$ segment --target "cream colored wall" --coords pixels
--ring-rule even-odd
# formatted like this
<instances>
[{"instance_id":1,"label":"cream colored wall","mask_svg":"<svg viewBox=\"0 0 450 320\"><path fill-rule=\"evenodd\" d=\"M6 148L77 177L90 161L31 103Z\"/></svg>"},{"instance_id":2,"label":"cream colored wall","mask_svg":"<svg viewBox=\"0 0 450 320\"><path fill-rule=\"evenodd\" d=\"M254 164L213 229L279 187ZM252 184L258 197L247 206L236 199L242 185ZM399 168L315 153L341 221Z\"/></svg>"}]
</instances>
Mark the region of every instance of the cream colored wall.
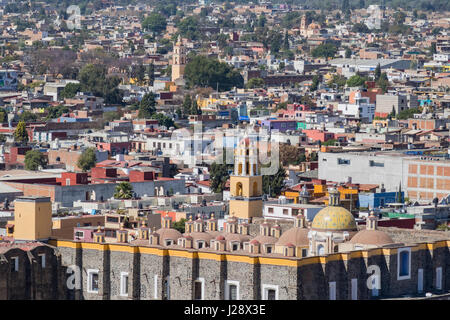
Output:
<instances>
[{"instance_id":1,"label":"cream colored wall","mask_svg":"<svg viewBox=\"0 0 450 320\"><path fill-rule=\"evenodd\" d=\"M15 203L14 238L20 240L35 240L47 238L51 237L52 223L52 217L51 202L43 202L23 201L23 202L16 200Z\"/></svg>"},{"instance_id":2,"label":"cream colored wall","mask_svg":"<svg viewBox=\"0 0 450 320\"><path fill-rule=\"evenodd\" d=\"M262 200L254 201L232 200L230 200L229 207L229 214L243 219L247 219L251 217L262 217L262 212L263 204Z\"/></svg>"},{"instance_id":3,"label":"cream colored wall","mask_svg":"<svg viewBox=\"0 0 450 320\"><path fill-rule=\"evenodd\" d=\"M253 196L253 185L255 181L257 184L257 196L261 196L262 194L262 176L231 176L230 179L230 190L231 196L236 196L237 194L237 185L239 182L242 183L242 189L243 187L242 196L245 197L249 197Z\"/></svg>"}]
</instances>

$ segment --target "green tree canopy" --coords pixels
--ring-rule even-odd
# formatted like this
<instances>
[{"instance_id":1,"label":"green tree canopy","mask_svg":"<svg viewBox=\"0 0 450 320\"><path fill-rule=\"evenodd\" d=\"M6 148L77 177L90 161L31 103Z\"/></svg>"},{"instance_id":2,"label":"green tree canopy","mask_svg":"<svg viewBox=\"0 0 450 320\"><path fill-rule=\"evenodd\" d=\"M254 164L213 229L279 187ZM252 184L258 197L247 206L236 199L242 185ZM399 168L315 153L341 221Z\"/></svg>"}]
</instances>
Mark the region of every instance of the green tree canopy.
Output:
<instances>
[{"instance_id":1,"label":"green tree canopy","mask_svg":"<svg viewBox=\"0 0 450 320\"><path fill-rule=\"evenodd\" d=\"M184 233L185 231L185 222L188 221L184 218L181 218L180 220L173 223L172 227L177 230L181 233Z\"/></svg>"},{"instance_id":2,"label":"green tree canopy","mask_svg":"<svg viewBox=\"0 0 450 320\"><path fill-rule=\"evenodd\" d=\"M153 92L152 92L145 94L141 101L139 105L139 112L138 114L139 118L148 119L152 118L152 115L155 113L156 109L156 103L155 96Z\"/></svg>"},{"instance_id":3,"label":"green tree canopy","mask_svg":"<svg viewBox=\"0 0 450 320\"><path fill-rule=\"evenodd\" d=\"M79 74L79 78L81 86L81 90L85 92L90 92L96 96L103 97L106 104L121 104L123 97L123 93L117 88L120 83L120 79L115 76L107 76L107 70L105 66L96 64L86 64L81 70Z\"/></svg>"},{"instance_id":4,"label":"green tree canopy","mask_svg":"<svg viewBox=\"0 0 450 320\"><path fill-rule=\"evenodd\" d=\"M81 84L77 83L68 83L61 92L59 96L63 99L68 99L72 98L79 92L81 88Z\"/></svg>"},{"instance_id":5,"label":"green tree canopy","mask_svg":"<svg viewBox=\"0 0 450 320\"><path fill-rule=\"evenodd\" d=\"M132 185L128 182L121 182L116 186L114 196L115 199L131 199L133 196L133 189Z\"/></svg>"},{"instance_id":6,"label":"green tree canopy","mask_svg":"<svg viewBox=\"0 0 450 320\"><path fill-rule=\"evenodd\" d=\"M247 82L246 87L246 88L251 89L258 88L260 88L264 87L265 82L264 81L262 78L252 78Z\"/></svg>"},{"instance_id":7,"label":"green tree canopy","mask_svg":"<svg viewBox=\"0 0 450 320\"><path fill-rule=\"evenodd\" d=\"M29 137L26 129L26 125L24 121L20 121L17 126L14 133L14 138L16 142L25 143L26 143L29 141Z\"/></svg>"},{"instance_id":8,"label":"green tree canopy","mask_svg":"<svg viewBox=\"0 0 450 320\"><path fill-rule=\"evenodd\" d=\"M366 80L365 78L360 76L356 74L357 75L354 75L347 80L347 86L350 87L358 87L363 86Z\"/></svg>"},{"instance_id":9,"label":"green tree canopy","mask_svg":"<svg viewBox=\"0 0 450 320\"><path fill-rule=\"evenodd\" d=\"M160 33L166 29L167 23L166 18L162 15L160 13L154 12L148 16L143 19L141 24L143 29L146 30L156 33Z\"/></svg>"},{"instance_id":10,"label":"green tree canopy","mask_svg":"<svg viewBox=\"0 0 450 320\"><path fill-rule=\"evenodd\" d=\"M243 78L239 71L230 66L226 63L220 62L216 59L205 57L206 56L197 55L186 65L185 72L185 76L188 86L193 87L197 86L217 88L221 91L227 91L235 87L242 88L244 84Z\"/></svg>"},{"instance_id":11,"label":"green tree canopy","mask_svg":"<svg viewBox=\"0 0 450 320\"><path fill-rule=\"evenodd\" d=\"M281 165L275 175L263 175L263 190L265 194L267 194L272 197L276 197L280 195L282 190L284 186L284 182L286 175L286 171Z\"/></svg>"},{"instance_id":12,"label":"green tree canopy","mask_svg":"<svg viewBox=\"0 0 450 320\"><path fill-rule=\"evenodd\" d=\"M213 192L218 193L219 193L223 192L226 183L229 178L228 167L226 164L218 164L214 162L211 166L210 171L210 186Z\"/></svg>"},{"instance_id":13,"label":"green tree canopy","mask_svg":"<svg viewBox=\"0 0 450 320\"><path fill-rule=\"evenodd\" d=\"M37 119L37 115L29 111L23 111L19 117L19 120L25 122L35 122Z\"/></svg>"},{"instance_id":14,"label":"green tree canopy","mask_svg":"<svg viewBox=\"0 0 450 320\"><path fill-rule=\"evenodd\" d=\"M314 48L311 53L313 57L317 58L318 57L330 58L334 57L337 51L337 47L330 43L324 43Z\"/></svg>"},{"instance_id":15,"label":"green tree canopy","mask_svg":"<svg viewBox=\"0 0 450 320\"><path fill-rule=\"evenodd\" d=\"M94 167L95 167L96 161L96 152L95 148L87 148L87 149L83 151L83 152L78 159L77 164L78 167L84 172L88 171Z\"/></svg>"},{"instance_id":16,"label":"green tree canopy","mask_svg":"<svg viewBox=\"0 0 450 320\"><path fill-rule=\"evenodd\" d=\"M199 31L199 21L197 17L195 16L188 16L180 21L177 26L179 34L183 37L191 40L195 40L199 39L201 35Z\"/></svg>"},{"instance_id":17,"label":"green tree canopy","mask_svg":"<svg viewBox=\"0 0 450 320\"><path fill-rule=\"evenodd\" d=\"M41 167L45 167L47 163L47 160L43 153L37 150L29 150L25 155L25 169L28 170L36 171L41 165Z\"/></svg>"},{"instance_id":18,"label":"green tree canopy","mask_svg":"<svg viewBox=\"0 0 450 320\"><path fill-rule=\"evenodd\" d=\"M67 106L59 105L60 106L50 107L47 109L48 115L47 113L46 119L53 119L61 117L64 114L69 112L70 111L68 107Z\"/></svg>"}]
</instances>

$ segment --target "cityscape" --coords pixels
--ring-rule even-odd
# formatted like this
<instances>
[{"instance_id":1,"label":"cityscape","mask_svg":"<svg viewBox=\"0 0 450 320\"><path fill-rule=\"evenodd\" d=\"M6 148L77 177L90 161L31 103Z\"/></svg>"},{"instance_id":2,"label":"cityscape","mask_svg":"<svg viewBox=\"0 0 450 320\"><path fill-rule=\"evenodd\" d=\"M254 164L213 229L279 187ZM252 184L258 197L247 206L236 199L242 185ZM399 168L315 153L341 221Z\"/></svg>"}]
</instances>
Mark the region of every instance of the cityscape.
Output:
<instances>
[{"instance_id":1,"label":"cityscape","mask_svg":"<svg viewBox=\"0 0 450 320\"><path fill-rule=\"evenodd\" d=\"M186 300L184 315L267 315L271 307L262 300L450 300L450 0L250 0L0 0L0 271L0 300ZM229 305L229 309L195 304L200 300L254 300L253 304Z\"/></svg>"}]
</instances>

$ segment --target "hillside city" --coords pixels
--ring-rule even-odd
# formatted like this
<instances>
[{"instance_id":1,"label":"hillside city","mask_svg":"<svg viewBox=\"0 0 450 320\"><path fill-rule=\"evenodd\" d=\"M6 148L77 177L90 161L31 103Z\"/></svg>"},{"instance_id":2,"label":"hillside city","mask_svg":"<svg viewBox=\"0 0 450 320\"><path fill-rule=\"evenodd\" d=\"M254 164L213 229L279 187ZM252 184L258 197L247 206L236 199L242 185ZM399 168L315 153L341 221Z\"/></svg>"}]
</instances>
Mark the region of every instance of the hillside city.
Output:
<instances>
[{"instance_id":1,"label":"hillside city","mask_svg":"<svg viewBox=\"0 0 450 320\"><path fill-rule=\"evenodd\" d=\"M379 299L450 300L450 4L448 0L330 0L326 1L124 0L0 0L0 300L360 300Z\"/></svg>"}]
</instances>

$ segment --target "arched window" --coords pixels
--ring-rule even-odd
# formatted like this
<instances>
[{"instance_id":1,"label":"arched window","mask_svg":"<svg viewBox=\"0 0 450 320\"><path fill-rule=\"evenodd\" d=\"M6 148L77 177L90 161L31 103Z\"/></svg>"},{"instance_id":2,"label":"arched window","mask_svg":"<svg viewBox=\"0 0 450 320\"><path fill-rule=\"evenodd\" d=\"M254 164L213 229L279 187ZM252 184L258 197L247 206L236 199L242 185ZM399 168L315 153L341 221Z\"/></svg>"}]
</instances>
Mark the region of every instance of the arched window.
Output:
<instances>
[{"instance_id":1,"label":"arched window","mask_svg":"<svg viewBox=\"0 0 450 320\"><path fill-rule=\"evenodd\" d=\"M242 183L240 182L239 181L236 185L236 196L242 196L243 190Z\"/></svg>"},{"instance_id":2,"label":"arched window","mask_svg":"<svg viewBox=\"0 0 450 320\"><path fill-rule=\"evenodd\" d=\"M252 196L256 197L256 195L257 197L259 192L258 187L258 183L255 181L253 184L252 192Z\"/></svg>"},{"instance_id":3,"label":"arched window","mask_svg":"<svg viewBox=\"0 0 450 320\"><path fill-rule=\"evenodd\" d=\"M338 245L335 245L334 247L334 251L335 253L339 252L339 250Z\"/></svg>"},{"instance_id":4,"label":"arched window","mask_svg":"<svg viewBox=\"0 0 450 320\"><path fill-rule=\"evenodd\" d=\"M238 175L241 175L242 173L242 168L243 170L242 163L239 163L238 166Z\"/></svg>"},{"instance_id":5,"label":"arched window","mask_svg":"<svg viewBox=\"0 0 450 320\"><path fill-rule=\"evenodd\" d=\"M323 245L321 244L319 245L318 245L317 249L318 255L323 255L325 254L325 250Z\"/></svg>"}]
</instances>

